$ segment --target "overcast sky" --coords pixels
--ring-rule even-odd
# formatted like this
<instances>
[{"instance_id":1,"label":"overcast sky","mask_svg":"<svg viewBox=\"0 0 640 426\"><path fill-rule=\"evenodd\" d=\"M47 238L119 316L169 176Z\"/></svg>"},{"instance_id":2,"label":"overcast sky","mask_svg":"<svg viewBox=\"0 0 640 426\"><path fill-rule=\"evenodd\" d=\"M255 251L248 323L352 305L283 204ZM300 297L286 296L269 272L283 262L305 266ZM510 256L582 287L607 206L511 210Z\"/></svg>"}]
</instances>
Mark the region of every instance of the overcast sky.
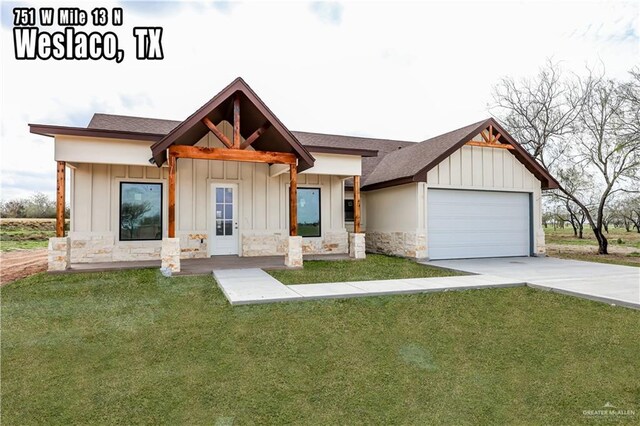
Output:
<instances>
[{"instance_id":1,"label":"overcast sky","mask_svg":"<svg viewBox=\"0 0 640 426\"><path fill-rule=\"evenodd\" d=\"M115 30L127 55L122 63L103 61L18 61L14 59L11 10L17 6L54 6L56 2L2 2L1 24L2 106L1 139L2 199L26 196L36 191L55 193L55 168L52 139L28 133L28 122L86 127L94 112L176 119L184 119L236 77L241 75L289 129L418 141L488 117L492 86L503 76L525 77L533 75L549 56L560 62L565 69L581 72L586 64L605 63L608 76L624 79L629 68L640 63L640 2L333 2L329 3L211 2L76 2L77 7L123 7L125 24ZM136 26L163 26L164 61L136 61L132 28ZM65 1L64 6L74 6L73 1Z\"/></svg>"}]
</instances>

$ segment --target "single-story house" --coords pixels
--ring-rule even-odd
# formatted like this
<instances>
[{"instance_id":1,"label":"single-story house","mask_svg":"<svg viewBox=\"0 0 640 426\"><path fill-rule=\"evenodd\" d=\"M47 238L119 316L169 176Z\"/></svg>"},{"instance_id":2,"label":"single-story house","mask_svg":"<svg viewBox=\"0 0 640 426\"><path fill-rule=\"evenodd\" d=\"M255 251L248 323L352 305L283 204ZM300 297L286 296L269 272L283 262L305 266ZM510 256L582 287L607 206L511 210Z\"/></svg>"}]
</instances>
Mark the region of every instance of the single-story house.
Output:
<instances>
[{"instance_id":1,"label":"single-story house","mask_svg":"<svg viewBox=\"0 0 640 426\"><path fill-rule=\"evenodd\" d=\"M289 131L241 77L237 79L183 121L101 114L95 114L86 128L30 123L30 132L54 138L57 166L57 230L49 245L49 270L64 270L72 263L162 259L162 267L179 272L181 259L228 255L245 257L283 255L287 266L301 267L304 254L346 254L361 259L367 251L417 258L443 259L447 258L543 255L544 237L541 226L541 190L556 188L558 183L492 118L418 143L412 142ZM67 197L71 208L70 230L65 235L63 214ZM70 195L64 194L68 168Z\"/></svg>"}]
</instances>

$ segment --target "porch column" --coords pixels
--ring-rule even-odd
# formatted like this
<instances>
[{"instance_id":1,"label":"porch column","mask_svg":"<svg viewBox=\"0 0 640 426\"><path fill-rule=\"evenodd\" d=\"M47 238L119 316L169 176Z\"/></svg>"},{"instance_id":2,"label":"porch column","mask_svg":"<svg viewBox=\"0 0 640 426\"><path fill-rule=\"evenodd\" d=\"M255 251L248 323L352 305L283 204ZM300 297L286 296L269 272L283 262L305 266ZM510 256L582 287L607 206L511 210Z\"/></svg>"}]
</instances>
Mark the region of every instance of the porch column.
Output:
<instances>
[{"instance_id":1,"label":"porch column","mask_svg":"<svg viewBox=\"0 0 640 426\"><path fill-rule=\"evenodd\" d=\"M289 206L289 212L290 236L297 236L297 176L296 163L290 165L290 183Z\"/></svg>"},{"instance_id":2,"label":"porch column","mask_svg":"<svg viewBox=\"0 0 640 426\"><path fill-rule=\"evenodd\" d=\"M64 231L65 223L65 182L66 184L65 175L65 167L66 165L64 161L57 161L57 185L56 208L56 237L64 237L65 233Z\"/></svg>"},{"instance_id":3,"label":"porch column","mask_svg":"<svg viewBox=\"0 0 640 426\"><path fill-rule=\"evenodd\" d=\"M56 237L50 238L48 245L48 271L63 271L69 268L70 264L70 239L65 236L65 182L65 171L66 165L64 161L57 161L57 181L56 204Z\"/></svg>"},{"instance_id":4,"label":"porch column","mask_svg":"<svg viewBox=\"0 0 640 426\"><path fill-rule=\"evenodd\" d=\"M360 187L360 176L354 176L353 180L354 202L354 233L360 233L361 227L361 210Z\"/></svg>"},{"instance_id":5,"label":"porch column","mask_svg":"<svg viewBox=\"0 0 640 426\"><path fill-rule=\"evenodd\" d=\"M176 164L177 158L169 153L168 159L169 173L168 183L169 187L168 196L168 238L175 238L175 204Z\"/></svg>"},{"instance_id":6,"label":"porch column","mask_svg":"<svg viewBox=\"0 0 640 426\"><path fill-rule=\"evenodd\" d=\"M361 232L361 207L360 184L360 176L354 176L353 180L354 206L354 232L349 235L349 256L356 259L362 259L366 258L365 247L365 234Z\"/></svg>"},{"instance_id":7,"label":"porch column","mask_svg":"<svg viewBox=\"0 0 640 426\"><path fill-rule=\"evenodd\" d=\"M293 267L298 268L303 266L302 247L302 237L297 235L297 166L295 162L290 164L290 179L289 202L289 222L290 228L285 257L285 265L288 267Z\"/></svg>"},{"instance_id":8,"label":"porch column","mask_svg":"<svg viewBox=\"0 0 640 426\"><path fill-rule=\"evenodd\" d=\"M169 187L168 196L168 238L163 238L161 249L161 270L163 274L169 276L174 272L180 272L180 259L181 251L179 238L175 238L175 201L176 169L177 157L170 152L167 159L169 168L169 176L168 183Z\"/></svg>"}]
</instances>

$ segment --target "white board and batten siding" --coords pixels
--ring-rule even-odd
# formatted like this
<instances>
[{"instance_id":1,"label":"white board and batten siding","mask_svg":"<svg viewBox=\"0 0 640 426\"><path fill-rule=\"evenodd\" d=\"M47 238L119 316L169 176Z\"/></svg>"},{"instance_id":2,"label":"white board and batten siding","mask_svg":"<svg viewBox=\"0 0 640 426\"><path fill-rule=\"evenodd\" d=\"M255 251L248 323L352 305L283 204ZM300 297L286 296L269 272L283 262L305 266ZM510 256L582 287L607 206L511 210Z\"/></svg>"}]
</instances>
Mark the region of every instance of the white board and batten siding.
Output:
<instances>
[{"instance_id":1,"label":"white board and batten siding","mask_svg":"<svg viewBox=\"0 0 640 426\"><path fill-rule=\"evenodd\" d=\"M536 247L544 239L541 226L541 183L509 150L471 146L464 146L428 172L425 187L425 201L428 253L430 259L491 257L510 256L527 256L536 252Z\"/></svg>"},{"instance_id":2,"label":"white board and batten siding","mask_svg":"<svg viewBox=\"0 0 640 426\"><path fill-rule=\"evenodd\" d=\"M77 239L94 239L101 235L117 246L160 246L160 241L118 241L120 182L163 182L163 235L167 235L168 168L152 166L148 163L151 142L137 141L123 141L111 142L100 138L56 137L56 160L67 162L71 167L69 200L71 207L70 237ZM288 173L270 178L269 164L181 159L177 162L176 203L176 234L184 238L200 241L203 235L212 235L211 185L217 183L233 183L238 185L238 227L240 235L272 235L286 237L288 233ZM323 237L316 240L323 240L325 235L345 233L343 203L344 195L343 180L349 173L360 172L360 158L349 155L331 168L325 163L322 171L336 174L315 174L313 167L298 176L299 188L310 187L321 189L321 228ZM220 143L210 132L198 142L198 146L221 147ZM231 135L232 127L224 121L220 126L224 133ZM321 164L332 160L322 153ZM90 156L82 151L85 146L89 146Z\"/></svg>"}]
</instances>

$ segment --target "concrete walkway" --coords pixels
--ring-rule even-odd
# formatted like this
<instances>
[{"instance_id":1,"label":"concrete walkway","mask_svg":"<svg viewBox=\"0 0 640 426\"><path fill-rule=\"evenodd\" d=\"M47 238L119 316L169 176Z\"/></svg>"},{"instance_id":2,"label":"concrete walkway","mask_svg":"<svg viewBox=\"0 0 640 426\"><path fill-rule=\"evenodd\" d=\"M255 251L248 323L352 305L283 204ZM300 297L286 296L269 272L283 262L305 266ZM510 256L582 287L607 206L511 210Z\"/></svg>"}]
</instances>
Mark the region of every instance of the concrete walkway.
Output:
<instances>
[{"instance_id":1,"label":"concrete walkway","mask_svg":"<svg viewBox=\"0 0 640 426\"><path fill-rule=\"evenodd\" d=\"M569 260L547 257L517 257L509 258L468 259L423 262L427 264L462 271L480 274L490 274L525 282L531 287L545 289L589 299L633 308L640 309L640 268L626 266Z\"/></svg>"},{"instance_id":2,"label":"concrete walkway","mask_svg":"<svg viewBox=\"0 0 640 426\"><path fill-rule=\"evenodd\" d=\"M522 286L523 282L515 279L486 275L475 275L448 277L403 279L372 281L361 281L294 285L284 285L261 269L229 269L225 270L214 270L213 274L219 286L232 305L250 304L333 298L339 298L418 293L457 290Z\"/></svg>"}]
</instances>

